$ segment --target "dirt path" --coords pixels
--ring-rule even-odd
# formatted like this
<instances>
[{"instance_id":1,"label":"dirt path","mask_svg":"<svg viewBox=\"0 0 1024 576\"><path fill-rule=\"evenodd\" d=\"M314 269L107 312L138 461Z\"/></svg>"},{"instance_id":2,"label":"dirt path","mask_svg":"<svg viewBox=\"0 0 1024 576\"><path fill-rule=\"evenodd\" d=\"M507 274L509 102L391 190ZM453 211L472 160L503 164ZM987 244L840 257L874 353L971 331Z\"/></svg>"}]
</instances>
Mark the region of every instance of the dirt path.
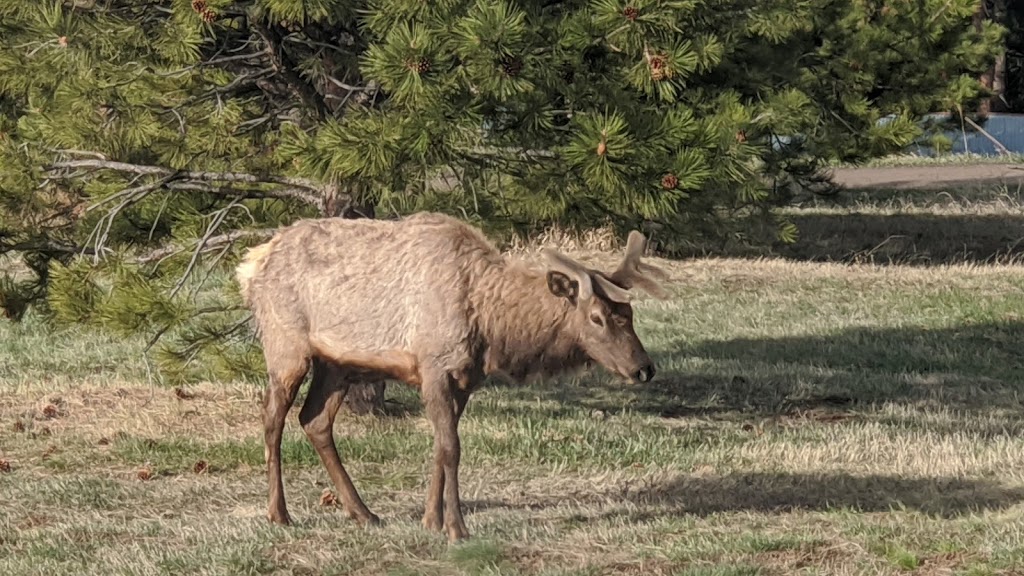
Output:
<instances>
[{"instance_id":1,"label":"dirt path","mask_svg":"<svg viewBox=\"0 0 1024 576\"><path fill-rule=\"evenodd\" d=\"M923 189L1005 184L1011 186L1024 185L1024 165L1016 164L979 164L973 165L929 166L866 168L842 168L834 170L835 182L846 187L855 188Z\"/></svg>"}]
</instances>

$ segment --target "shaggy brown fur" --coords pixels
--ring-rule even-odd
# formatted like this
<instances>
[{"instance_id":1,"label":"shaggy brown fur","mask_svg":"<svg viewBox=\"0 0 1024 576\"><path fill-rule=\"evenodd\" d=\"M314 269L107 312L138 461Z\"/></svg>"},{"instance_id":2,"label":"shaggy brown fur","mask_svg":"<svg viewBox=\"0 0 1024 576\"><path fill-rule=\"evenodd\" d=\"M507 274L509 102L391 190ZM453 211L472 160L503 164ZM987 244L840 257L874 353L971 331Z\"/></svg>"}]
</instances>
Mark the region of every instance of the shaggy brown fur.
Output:
<instances>
[{"instance_id":1,"label":"shaggy brown fur","mask_svg":"<svg viewBox=\"0 0 1024 576\"><path fill-rule=\"evenodd\" d=\"M660 295L652 276L665 277L659 270L639 261L646 241L639 232L631 233L622 265L610 275L588 269L558 253L546 251L548 270L538 271L503 257L478 230L447 216L425 213L394 221L326 219L301 221L280 231L272 240L251 250L236 271L245 303L253 312L263 346L270 381L263 408L269 489L268 519L288 524L280 464L280 440L286 414L306 373L312 368L313 380L299 419L334 483L346 512L362 523L379 522L362 501L340 461L332 434L334 418L351 382L368 377L389 377L420 388L435 434L434 465L423 522L429 529L446 530L451 541L468 536L460 508L457 471L461 454L457 426L470 394L486 375L501 374L516 380L574 369L592 361L621 376L647 382L654 376L654 366L634 331L628 290L635 285Z\"/></svg>"}]
</instances>

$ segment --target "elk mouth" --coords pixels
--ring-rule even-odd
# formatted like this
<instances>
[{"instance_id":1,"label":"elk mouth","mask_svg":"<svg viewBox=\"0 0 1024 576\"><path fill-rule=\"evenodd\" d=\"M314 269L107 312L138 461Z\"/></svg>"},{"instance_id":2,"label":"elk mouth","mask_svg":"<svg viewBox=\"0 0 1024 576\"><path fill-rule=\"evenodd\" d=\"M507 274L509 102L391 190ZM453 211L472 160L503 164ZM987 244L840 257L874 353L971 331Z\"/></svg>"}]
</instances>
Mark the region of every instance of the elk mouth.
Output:
<instances>
[{"instance_id":1,"label":"elk mouth","mask_svg":"<svg viewBox=\"0 0 1024 576\"><path fill-rule=\"evenodd\" d=\"M655 378L656 370L653 364L648 364L631 371L620 370L619 374L631 384L645 384L649 383Z\"/></svg>"},{"instance_id":2,"label":"elk mouth","mask_svg":"<svg viewBox=\"0 0 1024 576\"><path fill-rule=\"evenodd\" d=\"M636 380L642 383L648 383L653 380L656 372L655 368L652 363L646 366L641 368L637 371L635 376Z\"/></svg>"}]
</instances>

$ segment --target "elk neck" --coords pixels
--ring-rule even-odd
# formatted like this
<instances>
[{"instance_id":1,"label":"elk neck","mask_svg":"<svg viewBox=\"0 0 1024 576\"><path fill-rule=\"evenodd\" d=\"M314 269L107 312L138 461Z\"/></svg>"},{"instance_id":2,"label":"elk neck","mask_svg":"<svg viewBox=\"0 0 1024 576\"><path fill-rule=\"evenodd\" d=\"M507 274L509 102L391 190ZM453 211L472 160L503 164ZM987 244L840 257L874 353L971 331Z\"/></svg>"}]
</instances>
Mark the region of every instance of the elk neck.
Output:
<instances>
[{"instance_id":1,"label":"elk neck","mask_svg":"<svg viewBox=\"0 0 1024 576\"><path fill-rule=\"evenodd\" d=\"M486 373L503 373L519 381L531 376L552 374L580 366L587 360L579 345L579 340L572 329L571 314L573 310L571 303L550 293L545 273L532 270L517 262L502 261L489 263L477 270L475 281L471 283L470 302L474 311L478 333L483 341L483 368Z\"/></svg>"}]
</instances>

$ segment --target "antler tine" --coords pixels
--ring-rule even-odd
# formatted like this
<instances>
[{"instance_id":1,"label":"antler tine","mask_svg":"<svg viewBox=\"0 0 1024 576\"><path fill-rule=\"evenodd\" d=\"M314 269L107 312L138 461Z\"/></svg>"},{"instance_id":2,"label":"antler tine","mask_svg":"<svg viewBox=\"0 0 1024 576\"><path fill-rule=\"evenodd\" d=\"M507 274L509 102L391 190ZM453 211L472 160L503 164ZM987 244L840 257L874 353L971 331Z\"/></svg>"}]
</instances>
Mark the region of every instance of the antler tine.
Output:
<instances>
[{"instance_id":1,"label":"antler tine","mask_svg":"<svg viewBox=\"0 0 1024 576\"><path fill-rule=\"evenodd\" d=\"M640 231L634 230L629 233L623 261L623 266L627 263L634 263L638 264L646 247L646 238Z\"/></svg>"},{"instance_id":2,"label":"antler tine","mask_svg":"<svg viewBox=\"0 0 1024 576\"><path fill-rule=\"evenodd\" d=\"M640 231L634 230L629 233L623 259L617 269L608 277L615 283L627 289L638 287L658 298L663 298L667 296L665 290L651 277L666 281L668 275L658 267L642 262L641 258L646 247L646 237Z\"/></svg>"}]
</instances>

